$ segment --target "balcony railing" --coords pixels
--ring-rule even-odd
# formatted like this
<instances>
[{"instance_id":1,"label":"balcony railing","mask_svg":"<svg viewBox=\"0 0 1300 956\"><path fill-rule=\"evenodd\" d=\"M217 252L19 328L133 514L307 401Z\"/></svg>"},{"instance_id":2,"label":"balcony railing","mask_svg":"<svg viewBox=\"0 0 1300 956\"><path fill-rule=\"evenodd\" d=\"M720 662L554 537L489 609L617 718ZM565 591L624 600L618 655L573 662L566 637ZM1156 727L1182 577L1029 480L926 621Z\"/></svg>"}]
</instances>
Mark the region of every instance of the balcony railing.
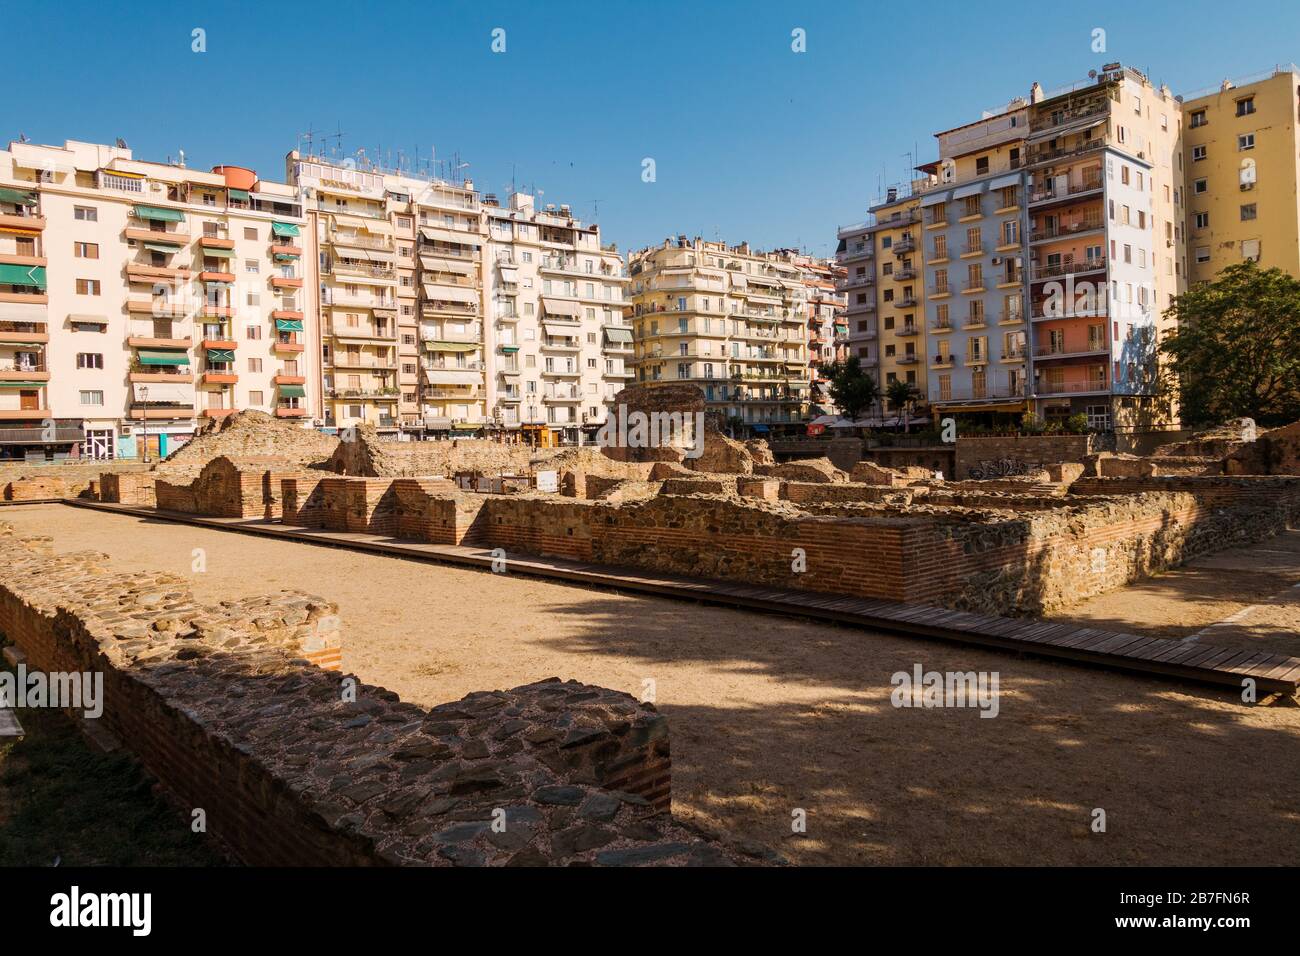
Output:
<instances>
[{"instance_id":1,"label":"balcony railing","mask_svg":"<svg viewBox=\"0 0 1300 956\"><path fill-rule=\"evenodd\" d=\"M1040 380L1035 388L1037 395L1051 395L1106 391L1110 388L1108 382L1105 378L1096 378L1078 382L1054 382L1047 380Z\"/></svg>"},{"instance_id":2,"label":"balcony railing","mask_svg":"<svg viewBox=\"0 0 1300 956\"><path fill-rule=\"evenodd\" d=\"M1068 223L1058 223L1055 227L1049 228L1045 227L1032 230L1031 235L1031 241L1039 241L1073 235L1084 232L1100 229L1104 227L1104 220L1099 216Z\"/></svg>"},{"instance_id":3,"label":"balcony railing","mask_svg":"<svg viewBox=\"0 0 1300 956\"><path fill-rule=\"evenodd\" d=\"M1087 258L1080 260L1055 264L1034 264L1032 272L1032 277L1034 281L1063 276L1104 270L1107 264L1105 256Z\"/></svg>"}]
</instances>

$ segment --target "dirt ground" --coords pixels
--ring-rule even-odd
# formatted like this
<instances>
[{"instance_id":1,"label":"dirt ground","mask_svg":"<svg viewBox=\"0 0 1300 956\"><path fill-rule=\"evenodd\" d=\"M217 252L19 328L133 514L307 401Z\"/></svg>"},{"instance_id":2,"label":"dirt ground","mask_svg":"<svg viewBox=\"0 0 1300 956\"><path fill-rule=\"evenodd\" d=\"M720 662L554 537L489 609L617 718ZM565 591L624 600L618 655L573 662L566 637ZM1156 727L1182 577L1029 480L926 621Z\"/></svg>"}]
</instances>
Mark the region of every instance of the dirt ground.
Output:
<instances>
[{"instance_id":1,"label":"dirt ground","mask_svg":"<svg viewBox=\"0 0 1300 956\"><path fill-rule=\"evenodd\" d=\"M772 616L583 588L51 505L3 509L0 520L53 535L59 549L108 551L118 567L161 568L189 575L200 599L213 600L297 586L338 602L344 622L344 667L425 706L454 699L472 690L507 688L549 676L580 679L640 695L647 679L672 729L674 812L775 847L798 864L1011 864L1212 865L1291 862L1300 850L1300 706L1247 707L1225 692ZM1082 606L1080 617L1132 629L1126 618L1191 632L1233 611L1236 598L1256 604L1299 579L1300 546L1292 538L1263 544L1293 555L1276 579L1246 594L1240 588L1198 600L1198 581L1218 581L1228 567L1194 567L1184 596L1165 578ZM975 709L896 709L890 705L891 675L918 663L926 670L998 671L1000 678L1000 714L984 720ZM207 572L191 574L193 548L206 550ZM792 834L792 813L807 811L807 834ZM1106 833L1092 833L1093 810L1106 810ZM1296 630L1295 606L1278 610Z\"/></svg>"}]
</instances>

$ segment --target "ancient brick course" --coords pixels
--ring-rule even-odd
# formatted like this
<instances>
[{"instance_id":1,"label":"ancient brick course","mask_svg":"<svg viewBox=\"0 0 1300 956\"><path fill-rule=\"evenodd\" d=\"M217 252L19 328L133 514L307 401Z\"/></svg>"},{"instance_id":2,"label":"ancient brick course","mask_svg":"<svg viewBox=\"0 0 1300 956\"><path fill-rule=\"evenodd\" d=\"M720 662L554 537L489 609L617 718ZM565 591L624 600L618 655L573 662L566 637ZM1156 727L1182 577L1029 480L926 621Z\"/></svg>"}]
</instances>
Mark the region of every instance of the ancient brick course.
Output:
<instances>
[{"instance_id":1,"label":"ancient brick course","mask_svg":"<svg viewBox=\"0 0 1300 956\"><path fill-rule=\"evenodd\" d=\"M670 755L666 722L653 708L616 691L553 679L505 691L480 692L428 710L401 702L397 695L316 666L337 667L338 619L333 605L296 592L200 606L176 574L112 572L102 554L54 554L47 539L20 535L0 524L0 632L20 646L34 669L104 673L103 727L116 735L160 782L182 809L203 808L210 834L246 863L264 865L380 865L717 864L773 862L777 857L759 846L729 846L674 821L669 813Z\"/></svg>"}]
</instances>

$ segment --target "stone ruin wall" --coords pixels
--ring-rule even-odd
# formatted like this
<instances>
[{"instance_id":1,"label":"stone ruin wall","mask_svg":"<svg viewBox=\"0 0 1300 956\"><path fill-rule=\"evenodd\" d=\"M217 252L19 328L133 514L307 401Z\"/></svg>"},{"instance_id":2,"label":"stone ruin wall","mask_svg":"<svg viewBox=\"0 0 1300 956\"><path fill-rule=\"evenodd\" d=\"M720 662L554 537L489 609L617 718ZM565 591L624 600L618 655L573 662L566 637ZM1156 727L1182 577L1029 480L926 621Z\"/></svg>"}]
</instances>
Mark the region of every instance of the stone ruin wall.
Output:
<instances>
[{"instance_id":1,"label":"stone ruin wall","mask_svg":"<svg viewBox=\"0 0 1300 956\"><path fill-rule=\"evenodd\" d=\"M504 691L481 692L425 710L381 688L358 683L350 703L338 668L339 624L334 605L294 591L208 606L197 604L182 577L164 573L114 572L96 552L54 554L48 541L0 524L0 630L37 670L104 673L103 729L116 736L161 784L183 815L202 807L211 838L250 865L379 865L718 864L779 862L772 852L752 844L731 845L674 821L670 812L670 754L666 722L654 709L621 692L552 679ZM505 830L491 827L496 809L504 810Z\"/></svg>"},{"instance_id":2,"label":"stone ruin wall","mask_svg":"<svg viewBox=\"0 0 1300 956\"><path fill-rule=\"evenodd\" d=\"M415 480L327 479L315 483L307 512L288 509L299 493L285 481L286 522L337 530L366 531L444 544L461 544L703 577L1007 614L1042 612L1105 592L1210 550L1276 534L1300 510L1300 482L1277 479L1240 479L1226 492L1215 479L1079 479L1075 497L947 490L943 485L902 489L844 484L800 483L701 475L663 479L658 496L627 501L588 500L536 494L484 495L433 486ZM796 547L806 553L807 571L791 570Z\"/></svg>"}]
</instances>

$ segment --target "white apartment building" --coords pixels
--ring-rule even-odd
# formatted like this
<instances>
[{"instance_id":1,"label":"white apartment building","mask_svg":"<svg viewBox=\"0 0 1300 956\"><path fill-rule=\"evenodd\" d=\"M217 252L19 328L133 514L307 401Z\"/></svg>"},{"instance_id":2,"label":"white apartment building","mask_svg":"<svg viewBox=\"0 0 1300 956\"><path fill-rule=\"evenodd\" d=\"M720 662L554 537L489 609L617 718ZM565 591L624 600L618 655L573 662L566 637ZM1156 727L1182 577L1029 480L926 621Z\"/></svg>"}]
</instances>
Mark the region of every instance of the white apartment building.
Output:
<instances>
[{"instance_id":1,"label":"white apartment building","mask_svg":"<svg viewBox=\"0 0 1300 956\"><path fill-rule=\"evenodd\" d=\"M605 420L608 402L631 380L632 328L625 315L627 276L620 253L601 244L599 226L578 221L568 206L537 208L533 196L515 192L503 208L490 197L484 206L489 240L484 292L490 305L486 360L488 406L494 422L505 428L552 432L551 440L586 441Z\"/></svg>"},{"instance_id":2,"label":"white apartment building","mask_svg":"<svg viewBox=\"0 0 1300 956\"><path fill-rule=\"evenodd\" d=\"M188 439L201 423L249 407L288 418L309 418L319 400L303 350L299 232L304 222L294 189L259 179L254 171L229 165L204 172L173 163L136 161L129 148L68 141L61 147L16 142L0 153L0 456L49 458L80 455L102 458L165 454Z\"/></svg>"}]
</instances>

